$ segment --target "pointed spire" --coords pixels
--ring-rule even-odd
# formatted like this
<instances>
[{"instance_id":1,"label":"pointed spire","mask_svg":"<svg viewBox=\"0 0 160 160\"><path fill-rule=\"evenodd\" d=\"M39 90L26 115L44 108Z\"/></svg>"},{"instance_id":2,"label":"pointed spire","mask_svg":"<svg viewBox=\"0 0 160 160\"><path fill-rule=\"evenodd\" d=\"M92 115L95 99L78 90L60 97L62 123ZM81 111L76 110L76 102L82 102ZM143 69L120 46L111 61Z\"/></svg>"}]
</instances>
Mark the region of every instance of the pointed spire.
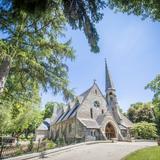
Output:
<instances>
[{"instance_id":1,"label":"pointed spire","mask_svg":"<svg viewBox=\"0 0 160 160\"><path fill-rule=\"evenodd\" d=\"M115 89L114 86L111 76L109 72L106 59L105 60L105 91L107 92L108 89Z\"/></svg>"}]
</instances>

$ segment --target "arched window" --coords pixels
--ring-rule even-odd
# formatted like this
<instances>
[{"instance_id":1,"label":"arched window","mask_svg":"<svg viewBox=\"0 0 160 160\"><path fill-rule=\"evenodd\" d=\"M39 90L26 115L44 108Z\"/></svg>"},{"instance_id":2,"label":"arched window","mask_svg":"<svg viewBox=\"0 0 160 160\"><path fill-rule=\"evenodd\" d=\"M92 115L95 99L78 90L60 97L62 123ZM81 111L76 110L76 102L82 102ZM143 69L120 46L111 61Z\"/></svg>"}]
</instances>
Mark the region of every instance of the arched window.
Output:
<instances>
[{"instance_id":1,"label":"arched window","mask_svg":"<svg viewBox=\"0 0 160 160\"><path fill-rule=\"evenodd\" d=\"M102 114L104 114L104 110L102 108Z\"/></svg>"},{"instance_id":2,"label":"arched window","mask_svg":"<svg viewBox=\"0 0 160 160\"><path fill-rule=\"evenodd\" d=\"M94 109L90 108L90 115L92 119L93 117L93 110Z\"/></svg>"},{"instance_id":3,"label":"arched window","mask_svg":"<svg viewBox=\"0 0 160 160\"><path fill-rule=\"evenodd\" d=\"M99 108L100 106L100 105L99 101L94 101L94 107Z\"/></svg>"},{"instance_id":4,"label":"arched window","mask_svg":"<svg viewBox=\"0 0 160 160\"><path fill-rule=\"evenodd\" d=\"M97 95L97 90L95 90L95 94Z\"/></svg>"}]
</instances>

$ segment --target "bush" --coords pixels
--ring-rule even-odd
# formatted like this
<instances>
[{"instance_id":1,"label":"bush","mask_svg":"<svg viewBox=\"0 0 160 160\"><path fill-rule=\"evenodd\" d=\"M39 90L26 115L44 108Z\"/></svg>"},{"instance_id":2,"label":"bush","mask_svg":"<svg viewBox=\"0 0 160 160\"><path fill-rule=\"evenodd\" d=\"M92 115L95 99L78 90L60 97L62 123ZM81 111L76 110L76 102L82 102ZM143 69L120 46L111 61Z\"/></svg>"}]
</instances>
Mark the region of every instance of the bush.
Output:
<instances>
[{"instance_id":1,"label":"bush","mask_svg":"<svg viewBox=\"0 0 160 160\"><path fill-rule=\"evenodd\" d=\"M132 133L135 137L136 138L141 139L139 138L144 139L153 139L157 138L157 132L156 125L154 123L142 122L138 122L140 123L135 123L132 129Z\"/></svg>"},{"instance_id":2,"label":"bush","mask_svg":"<svg viewBox=\"0 0 160 160\"><path fill-rule=\"evenodd\" d=\"M28 146L28 151L32 151L32 150L34 146L33 139L30 139L30 142Z\"/></svg>"},{"instance_id":3,"label":"bush","mask_svg":"<svg viewBox=\"0 0 160 160\"><path fill-rule=\"evenodd\" d=\"M46 139L46 140L43 141L46 143L46 149L51 149L56 147L56 144L51 140Z\"/></svg>"},{"instance_id":4,"label":"bush","mask_svg":"<svg viewBox=\"0 0 160 160\"><path fill-rule=\"evenodd\" d=\"M18 156L24 153L23 152L22 150L17 150L15 153L16 156Z\"/></svg>"}]
</instances>

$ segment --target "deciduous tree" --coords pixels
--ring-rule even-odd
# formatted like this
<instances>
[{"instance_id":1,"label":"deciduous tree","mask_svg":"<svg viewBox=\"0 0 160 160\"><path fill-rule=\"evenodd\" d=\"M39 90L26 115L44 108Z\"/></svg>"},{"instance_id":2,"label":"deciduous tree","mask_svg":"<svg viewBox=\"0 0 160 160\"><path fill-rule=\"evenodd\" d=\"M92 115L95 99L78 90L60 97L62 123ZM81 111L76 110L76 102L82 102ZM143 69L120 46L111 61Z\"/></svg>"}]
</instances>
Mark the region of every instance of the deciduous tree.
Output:
<instances>
[{"instance_id":1,"label":"deciduous tree","mask_svg":"<svg viewBox=\"0 0 160 160\"><path fill-rule=\"evenodd\" d=\"M155 118L154 115L152 108L152 104L150 103L145 103L137 102L139 103L132 104L130 108L128 109L127 114L128 118L133 122L135 123L143 121L151 123L151 122L155 122Z\"/></svg>"},{"instance_id":2,"label":"deciduous tree","mask_svg":"<svg viewBox=\"0 0 160 160\"><path fill-rule=\"evenodd\" d=\"M157 138L157 132L156 125L153 123L144 122L140 122L135 124L134 125L132 129L132 132L136 138L146 139Z\"/></svg>"},{"instance_id":3,"label":"deciduous tree","mask_svg":"<svg viewBox=\"0 0 160 160\"><path fill-rule=\"evenodd\" d=\"M151 89L149 90L153 91L154 95L153 100L153 110L155 115L156 123L158 128L158 132L160 136L160 75L157 75L154 80L151 81L146 87L146 89Z\"/></svg>"},{"instance_id":4,"label":"deciduous tree","mask_svg":"<svg viewBox=\"0 0 160 160\"><path fill-rule=\"evenodd\" d=\"M43 112L43 119L50 118L51 118L53 113L55 109L61 108L64 107L62 108L66 107L63 103L53 102L48 102L45 106L45 108Z\"/></svg>"},{"instance_id":5,"label":"deciduous tree","mask_svg":"<svg viewBox=\"0 0 160 160\"><path fill-rule=\"evenodd\" d=\"M160 21L160 2L157 0L106 0L107 6L117 12L117 11L129 14L133 14L137 16L141 16L144 19L149 17L150 18L153 20L158 21Z\"/></svg>"}]
</instances>

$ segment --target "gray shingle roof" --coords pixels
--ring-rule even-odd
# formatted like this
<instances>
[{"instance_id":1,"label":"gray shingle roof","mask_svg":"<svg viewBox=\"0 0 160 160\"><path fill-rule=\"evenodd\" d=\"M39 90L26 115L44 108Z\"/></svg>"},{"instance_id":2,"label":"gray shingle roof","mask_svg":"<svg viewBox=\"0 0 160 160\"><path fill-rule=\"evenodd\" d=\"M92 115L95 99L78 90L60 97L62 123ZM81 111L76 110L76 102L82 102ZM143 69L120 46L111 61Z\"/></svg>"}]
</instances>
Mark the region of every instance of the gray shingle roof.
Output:
<instances>
[{"instance_id":1,"label":"gray shingle roof","mask_svg":"<svg viewBox=\"0 0 160 160\"><path fill-rule=\"evenodd\" d=\"M118 125L120 129L126 130L127 128L124 126L120 124L121 125Z\"/></svg>"},{"instance_id":2,"label":"gray shingle roof","mask_svg":"<svg viewBox=\"0 0 160 160\"><path fill-rule=\"evenodd\" d=\"M40 125L36 130L49 130L51 122L50 118L46 118Z\"/></svg>"},{"instance_id":3,"label":"gray shingle roof","mask_svg":"<svg viewBox=\"0 0 160 160\"><path fill-rule=\"evenodd\" d=\"M92 128L99 129L100 127L97 122L96 120L92 119L82 119L78 118L81 123L87 128Z\"/></svg>"},{"instance_id":4,"label":"gray shingle roof","mask_svg":"<svg viewBox=\"0 0 160 160\"><path fill-rule=\"evenodd\" d=\"M91 87L81 94L79 95L82 97L86 97L92 88L94 86L91 86Z\"/></svg>"},{"instance_id":5,"label":"gray shingle roof","mask_svg":"<svg viewBox=\"0 0 160 160\"><path fill-rule=\"evenodd\" d=\"M41 125L35 130L48 130L48 127L43 123L39 124Z\"/></svg>"},{"instance_id":6,"label":"gray shingle roof","mask_svg":"<svg viewBox=\"0 0 160 160\"><path fill-rule=\"evenodd\" d=\"M49 118L47 118L43 121L46 122L50 125L51 121L51 119Z\"/></svg>"},{"instance_id":7,"label":"gray shingle roof","mask_svg":"<svg viewBox=\"0 0 160 160\"><path fill-rule=\"evenodd\" d=\"M127 117L122 114L121 115L121 119L122 117L121 123L123 126L128 127L132 127L133 125L133 124Z\"/></svg>"},{"instance_id":8,"label":"gray shingle roof","mask_svg":"<svg viewBox=\"0 0 160 160\"><path fill-rule=\"evenodd\" d=\"M104 118L106 118L106 116L114 116L109 112L111 111L109 111L105 112L105 113L98 116L96 120L99 125L101 125L102 121L103 123Z\"/></svg>"},{"instance_id":9,"label":"gray shingle roof","mask_svg":"<svg viewBox=\"0 0 160 160\"><path fill-rule=\"evenodd\" d=\"M79 107L83 101L85 97L89 94L90 91L93 86L92 84L92 87L91 87L87 90L84 92L79 96L77 98L79 102L79 104L76 104L74 100L72 103L71 101L69 105L72 105L70 106L71 108L62 114L57 117L55 123L60 123L58 122L64 121L75 116Z\"/></svg>"}]
</instances>

